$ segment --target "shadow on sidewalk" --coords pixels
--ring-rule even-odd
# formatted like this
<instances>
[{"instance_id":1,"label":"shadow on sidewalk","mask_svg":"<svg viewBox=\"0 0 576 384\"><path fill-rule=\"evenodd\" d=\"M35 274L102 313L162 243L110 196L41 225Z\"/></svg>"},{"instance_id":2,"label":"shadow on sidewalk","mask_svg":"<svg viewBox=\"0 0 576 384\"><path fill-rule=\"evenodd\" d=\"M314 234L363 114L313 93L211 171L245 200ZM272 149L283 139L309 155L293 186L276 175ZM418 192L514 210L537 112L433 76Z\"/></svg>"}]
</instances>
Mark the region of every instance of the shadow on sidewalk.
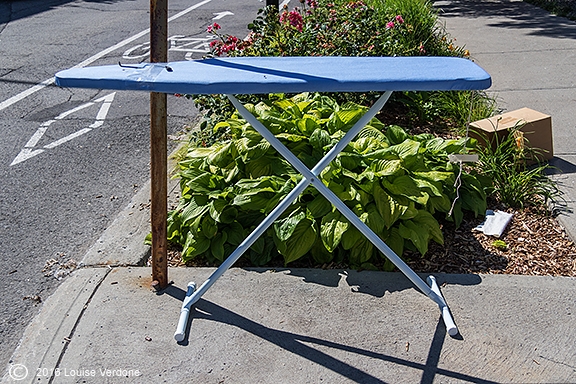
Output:
<instances>
[{"instance_id":1,"label":"shadow on sidewalk","mask_svg":"<svg viewBox=\"0 0 576 384\"><path fill-rule=\"evenodd\" d=\"M452 1L448 0L442 1L433 1L434 7L439 10L439 15L444 18L457 17L484 17L492 20L487 21L486 25L492 27L525 30L528 35L553 37L558 38L576 39L576 22L570 20L566 18L556 16L536 6L520 1L501 1L457 0Z\"/></svg>"},{"instance_id":2,"label":"shadow on sidewalk","mask_svg":"<svg viewBox=\"0 0 576 384\"><path fill-rule=\"evenodd\" d=\"M366 384L381 384L385 382L377 377L350 363L343 361L317 349L314 345L342 351L372 359L422 371L421 384L433 383L437 375L453 379L467 382L491 384L495 382L466 374L444 369L438 367L443 346L447 334L441 317L439 319L431 343L425 363L405 359L353 346L295 333L269 328L209 301L200 299L190 317L187 329L191 329L195 320L205 320L214 321L239 328L283 349L339 374L354 382ZM178 287L171 286L162 292L179 300L184 300L186 292ZM179 344L186 347L189 343L187 334L186 339Z\"/></svg>"}]
</instances>

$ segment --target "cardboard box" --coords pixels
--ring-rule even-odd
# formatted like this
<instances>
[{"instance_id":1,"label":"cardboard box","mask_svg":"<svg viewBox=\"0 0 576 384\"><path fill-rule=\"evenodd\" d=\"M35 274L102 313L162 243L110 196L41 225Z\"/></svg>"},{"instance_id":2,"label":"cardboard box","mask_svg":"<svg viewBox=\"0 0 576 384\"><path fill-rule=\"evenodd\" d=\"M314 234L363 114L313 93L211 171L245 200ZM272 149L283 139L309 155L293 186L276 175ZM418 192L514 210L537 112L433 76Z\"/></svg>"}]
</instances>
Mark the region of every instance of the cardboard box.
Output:
<instances>
[{"instance_id":1,"label":"cardboard box","mask_svg":"<svg viewBox=\"0 0 576 384\"><path fill-rule=\"evenodd\" d=\"M478 140L480 145L487 145L486 139L472 131L480 132L487 137L489 143L495 144L494 136L498 135L499 139L503 139L510 129L519 128L526 140L524 140L526 146L536 150L537 160L544 161L552 159L553 155L552 127L551 116L536 111L528 108L522 108L517 110L470 123L470 136Z\"/></svg>"}]
</instances>

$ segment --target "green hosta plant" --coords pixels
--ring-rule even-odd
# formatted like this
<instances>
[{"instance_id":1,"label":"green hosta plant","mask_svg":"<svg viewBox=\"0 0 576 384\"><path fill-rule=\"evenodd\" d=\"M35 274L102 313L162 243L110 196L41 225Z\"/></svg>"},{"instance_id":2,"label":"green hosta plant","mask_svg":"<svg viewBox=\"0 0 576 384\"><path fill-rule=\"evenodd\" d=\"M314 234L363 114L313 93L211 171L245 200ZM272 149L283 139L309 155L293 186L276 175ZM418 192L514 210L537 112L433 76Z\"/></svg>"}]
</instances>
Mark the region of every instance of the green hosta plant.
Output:
<instances>
[{"instance_id":1,"label":"green hosta plant","mask_svg":"<svg viewBox=\"0 0 576 384\"><path fill-rule=\"evenodd\" d=\"M374 118L333 162L321 172L320 179L355 213L400 256L407 249L416 250L424 256L432 239L442 245L443 237L437 218L445 219L457 194L454 186L458 168L448 161L448 154L465 152L469 148L466 140L444 140L427 134L411 136L399 127L385 127ZM205 148L191 148L185 160L179 163L182 196L179 206L169 214L169 239L182 245L184 261L203 256L213 262L221 262L301 180L301 176L257 131L235 113L231 119L218 124L215 128L229 130L231 139ZM286 264L305 256L312 257L317 263L326 263L336 257L343 258L353 267L368 266L382 256L362 234L313 187L308 187L284 213L248 251L247 255L255 265L264 265L280 252ZM327 96L301 94L290 98L274 94L269 100L245 107L252 113L310 169L333 147L365 112L367 108L351 103L339 105ZM484 186L474 174L464 173L458 199L449 218L459 224L462 219L462 210L470 210L477 214L484 214L486 208Z\"/></svg>"}]
</instances>

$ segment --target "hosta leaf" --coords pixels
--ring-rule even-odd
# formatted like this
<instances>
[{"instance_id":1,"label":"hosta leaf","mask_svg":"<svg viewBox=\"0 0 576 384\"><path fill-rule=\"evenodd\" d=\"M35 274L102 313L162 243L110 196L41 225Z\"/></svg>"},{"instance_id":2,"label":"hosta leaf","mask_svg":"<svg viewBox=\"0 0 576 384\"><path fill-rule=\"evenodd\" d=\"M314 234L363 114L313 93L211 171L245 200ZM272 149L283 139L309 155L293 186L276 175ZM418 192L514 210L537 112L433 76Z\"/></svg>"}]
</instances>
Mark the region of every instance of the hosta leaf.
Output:
<instances>
[{"instance_id":1,"label":"hosta leaf","mask_svg":"<svg viewBox=\"0 0 576 384\"><path fill-rule=\"evenodd\" d=\"M367 125L362 129L358 135L359 141L362 139L368 139L372 143L377 146L388 146L388 140L383 132L377 128L372 125Z\"/></svg>"},{"instance_id":2,"label":"hosta leaf","mask_svg":"<svg viewBox=\"0 0 576 384\"><path fill-rule=\"evenodd\" d=\"M415 223L420 226L424 226L428 228L429 232L429 236L435 241L440 244L444 243L443 235L439 224L437 220L428 212L424 210L419 210L417 215L411 220Z\"/></svg>"},{"instance_id":3,"label":"hosta leaf","mask_svg":"<svg viewBox=\"0 0 576 384\"><path fill-rule=\"evenodd\" d=\"M321 238L317 237L316 241L310 250L310 254L316 263L323 264L328 263L333 260L334 256L334 252L329 252L325 247L323 242Z\"/></svg>"},{"instance_id":4,"label":"hosta leaf","mask_svg":"<svg viewBox=\"0 0 576 384\"><path fill-rule=\"evenodd\" d=\"M270 192L265 192L261 193L248 193L238 194L233 200L232 204L240 207L245 210L252 210L259 211L264 210L267 206L270 199L274 194Z\"/></svg>"},{"instance_id":5,"label":"hosta leaf","mask_svg":"<svg viewBox=\"0 0 576 384\"><path fill-rule=\"evenodd\" d=\"M400 216L402 214L401 207L393 198L382 189L379 185L375 184L373 190L374 199L377 209L385 224L386 228L392 227L393 225Z\"/></svg>"},{"instance_id":6,"label":"hosta leaf","mask_svg":"<svg viewBox=\"0 0 576 384\"><path fill-rule=\"evenodd\" d=\"M424 256L428 249L428 244L430 236L428 227L418 225L418 224L411 220L407 220L402 222L399 227L399 233L403 238L411 241L419 252Z\"/></svg>"},{"instance_id":7,"label":"hosta leaf","mask_svg":"<svg viewBox=\"0 0 576 384\"><path fill-rule=\"evenodd\" d=\"M249 147L255 145L263 140L264 140L260 133L251 126L250 125L246 123L243 127L242 132L242 136L239 140L245 140L246 142L246 146Z\"/></svg>"},{"instance_id":8,"label":"hosta leaf","mask_svg":"<svg viewBox=\"0 0 576 384\"><path fill-rule=\"evenodd\" d=\"M235 221L238 216L238 210L225 200L219 199L212 201L210 208L210 216L219 223L229 224Z\"/></svg>"},{"instance_id":9,"label":"hosta leaf","mask_svg":"<svg viewBox=\"0 0 576 384\"><path fill-rule=\"evenodd\" d=\"M227 238L227 234L225 233L219 233L211 240L210 245L210 250L212 254L213 257L220 261L224 260L225 253L224 244L226 242Z\"/></svg>"},{"instance_id":10,"label":"hosta leaf","mask_svg":"<svg viewBox=\"0 0 576 384\"><path fill-rule=\"evenodd\" d=\"M196 198L192 198L189 202L180 213L180 216L183 223L185 225L190 221L198 217L203 215L209 209L208 205L198 205Z\"/></svg>"},{"instance_id":11,"label":"hosta leaf","mask_svg":"<svg viewBox=\"0 0 576 384\"><path fill-rule=\"evenodd\" d=\"M210 240L204 236L200 234L194 234L191 232L189 232L185 243L183 247L182 258L184 261L188 261L205 252L210 248Z\"/></svg>"},{"instance_id":12,"label":"hosta leaf","mask_svg":"<svg viewBox=\"0 0 576 384\"><path fill-rule=\"evenodd\" d=\"M454 203L454 207L452 211L452 215L450 216L447 215L447 219L453 220L454 223L457 228L459 227L463 220L464 215L462 209L462 203L460 199L459 199Z\"/></svg>"},{"instance_id":13,"label":"hosta leaf","mask_svg":"<svg viewBox=\"0 0 576 384\"><path fill-rule=\"evenodd\" d=\"M386 131L386 136L388 139L391 145L395 145L399 144L403 142L408 138L408 134L400 127L396 126L390 126Z\"/></svg>"},{"instance_id":14,"label":"hosta leaf","mask_svg":"<svg viewBox=\"0 0 576 384\"><path fill-rule=\"evenodd\" d=\"M227 236L227 242L235 246L239 245L245 238L244 233L244 229L241 224L237 222L234 222L227 226L223 230Z\"/></svg>"},{"instance_id":15,"label":"hosta leaf","mask_svg":"<svg viewBox=\"0 0 576 384\"><path fill-rule=\"evenodd\" d=\"M356 151L361 154L366 154L364 153L372 152L379 149L384 149L383 143L377 139L370 137L366 137L364 138L360 138L351 144Z\"/></svg>"},{"instance_id":16,"label":"hosta leaf","mask_svg":"<svg viewBox=\"0 0 576 384\"><path fill-rule=\"evenodd\" d=\"M273 258L276 253L275 247L274 243L272 239L267 237L260 237L254 244L250 249L249 256L251 263L257 266L261 266L269 262ZM255 245L258 250L257 251L253 250Z\"/></svg>"},{"instance_id":17,"label":"hosta leaf","mask_svg":"<svg viewBox=\"0 0 576 384\"><path fill-rule=\"evenodd\" d=\"M207 173L205 173L191 180L186 183L187 187L192 191L196 193L207 192L212 192L216 190L222 189L222 182L223 178L219 176Z\"/></svg>"},{"instance_id":18,"label":"hosta leaf","mask_svg":"<svg viewBox=\"0 0 576 384\"><path fill-rule=\"evenodd\" d=\"M399 144L391 146L392 147L387 148L392 152L398 155L399 157L404 159L408 157L417 155L420 148L420 143L416 141L408 139Z\"/></svg>"},{"instance_id":19,"label":"hosta leaf","mask_svg":"<svg viewBox=\"0 0 576 384\"><path fill-rule=\"evenodd\" d=\"M352 249L355 245L357 243L362 239L364 238L364 236L356 227L352 226L350 226L348 230L343 233L341 240L342 247L346 250L348 250Z\"/></svg>"},{"instance_id":20,"label":"hosta leaf","mask_svg":"<svg viewBox=\"0 0 576 384\"><path fill-rule=\"evenodd\" d=\"M331 143L331 139L329 134L326 130L320 129L316 129L312 134L310 137L310 144L315 148L321 151L323 151L325 146L329 145Z\"/></svg>"},{"instance_id":21,"label":"hosta leaf","mask_svg":"<svg viewBox=\"0 0 576 384\"><path fill-rule=\"evenodd\" d=\"M301 132L307 136L310 136L315 130L319 128L319 125L315 118L311 118L313 117L309 116L305 116L297 122L297 126L300 132Z\"/></svg>"},{"instance_id":22,"label":"hosta leaf","mask_svg":"<svg viewBox=\"0 0 576 384\"><path fill-rule=\"evenodd\" d=\"M415 204L413 201L409 201L408 200L407 205L400 205L402 213L399 218L399 219L404 220L408 220L413 218L418 214L418 210L415 206Z\"/></svg>"},{"instance_id":23,"label":"hosta leaf","mask_svg":"<svg viewBox=\"0 0 576 384\"><path fill-rule=\"evenodd\" d=\"M277 135L282 133L286 133L295 132L297 129L293 123L289 120L284 119L280 117L275 117L267 116L266 119L262 119L261 121L272 134Z\"/></svg>"},{"instance_id":24,"label":"hosta leaf","mask_svg":"<svg viewBox=\"0 0 576 384\"><path fill-rule=\"evenodd\" d=\"M274 104L289 113L294 118L298 119L302 118L302 113L300 109L296 103L289 99L281 99L276 101L275 100Z\"/></svg>"},{"instance_id":25,"label":"hosta leaf","mask_svg":"<svg viewBox=\"0 0 576 384\"><path fill-rule=\"evenodd\" d=\"M231 148L232 144L229 142L222 144L216 144L213 148L212 152L206 158L209 164L218 166L219 167L225 167L231 163L233 163L234 159L231 152Z\"/></svg>"},{"instance_id":26,"label":"hosta leaf","mask_svg":"<svg viewBox=\"0 0 576 384\"><path fill-rule=\"evenodd\" d=\"M256 145L249 147L247 147L244 153L241 154L241 158L245 163L256 160L260 158L266 154L269 150L271 146L269 142L263 140Z\"/></svg>"},{"instance_id":27,"label":"hosta leaf","mask_svg":"<svg viewBox=\"0 0 576 384\"><path fill-rule=\"evenodd\" d=\"M442 192L442 184L439 182L435 182L425 179L417 177L414 176L413 179L418 187L422 189L424 189L428 192L433 196L440 197L444 196Z\"/></svg>"},{"instance_id":28,"label":"hosta leaf","mask_svg":"<svg viewBox=\"0 0 576 384\"><path fill-rule=\"evenodd\" d=\"M306 216L304 212L300 212L284 219L276 221L274 224L275 233L279 241L284 242L291 237L299 223L304 220Z\"/></svg>"},{"instance_id":29,"label":"hosta leaf","mask_svg":"<svg viewBox=\"0 0 576 384\"><path fill-rule=\"evenodd\" d=\"M167 239L170 241L179 242L183 240L181 237L182 221L180 216L177 211L173 211L168 213L167 228ZM151 237L150 240L151 242Z\"/></svg>"},{"instance_id":30,"label":"hosta leaf","mask_svg":"<svg viewBox=\"0 0 576 384\"><path fill-rule=\"evenodd\" d=\"M332 209L332 205L324 196L319 194L312 201L307 204L307 208L313 218L318 218L328 214Z\"/></svg>"},{"instance_id":31,"label":"hosta leaf","mask_svg":"<svg viewBox=\"0 0 576 384\"><path fill-rule=\"evenodd\" d=\"M197 147L199 148L194 148L188 151L186 156L188 160L194 159L198 158L203 159L211 155L214 150L214 148L209 148ZM189 165L191 163L184 163L185 165Z\"/></svg>"},{"instance_id":32,"label":"hosta leaf","mask_svg":"<svg viewBox=\"0 0 576 384\"><path fill-rule=\"evenodd\" d=\"M387 231L385 231L385 222L373 204L368 207L368 214L365 222L369 228L381 237L387 237Z\"/></svg>"},{"instance_id":33,"label":"hosta leaf","mask_svg":"<svg viewBox=\"0 0 576 384\"><path fill-rule=\"evenodd\" d=\"M336 160L344 169L353 170L360 166L362 163L362 158L359 154L351 153L344 152L338 155Z\"/></svg>"},{"instance_id":34,"label":"hosta leaf","mask_svg":"<svg viewBox=\"0 0 576 384\"><path fill-rule=\"evenodd\" d=\"M354 188L350 186L350 183L346 183L349 185L343 185L341 182L331 181L328 186L341 200L346 201L352 200L356 197L356 193Z\"/></svg>"},{"instance_id":35,"label":"hosta leaf","mask_svg":"<svg viewBox=\"0 0 576 384\"><path fill-rule=\"evenodd\" d=\"M390 182L385 179L381 181L383 185L391 194L396 195L402 195L410 198L417 197L421 196L422 193L415 182L410 175L403 175L396 178L391 182Z\"/></svg>"},{"instance_id":36,"label":"hosta leaf","mask_svg":"<svg viewBox=\"0 0 576 384\"><path fill-rule=\"evenodd\" d=\"M285 265L300 258L306 254L313 246L317 238L317 233L312 221L309 219L300 220L293 231L291 236L285 241L275 241L278 250L284 257Z\"/></svg>"},{"instance_id":37,"label":"hosta leaf","mask_svg":"<svg viewBox=\"0 0 576 384\"><path fill-rule=\"evenodd\" d=\"M374 251L374 247L372 243L368 239L364 238L364 239L357 243L350 251L350 260L351 264L355 266L359 266L372 258Z\"/></svg>"},{"instance_id":38,"label":"hosta leaf","mask_svg":"<svg viewBox=\"0 0 576 384\"><path fill-rule=\"evenodd\" d=\"M399 175L403 173L402 160L390 160L380 159L373 161L370 165L370 169L374 171L374 175L378 177L392 176Z\"/></svg>"},{"instance_id":39,"label":"hosta leaf","mask_svg":"<svg viewBox=\"0 0 576 384\"><path fill-rule=\"evenodd\" d=\"M279 139L282 139L291 142L299 143L304 142L301 144L307 145L304 141L307 141L307 137L299 134L289 133L280 133L275 136Z\"/></svg>"},{"instance_id":40,"label":"hosta leaf","mask_svg":"<svg viewBox=\"0 0 576 384\"><path fill-rule=\"evenodd\" d=\"M236 183L236 187L244 191L255 192L256 190L261 191L268 191L273 192L279 189L285 182L283 178L276 176L263 176L256 179L242 179Z\"/></svg>"},{"instance_id":41,"label":"hosta leaf","mask_svg":"<svg viewBox=\"0 0 576 384\"><path fill-rule=\"evenodd\" d=\"M333 252L340 242L343 234L348 228L350 224L338 211L333 211L335 212L331 212L322 218L320 230L320 235L322 239L323 243L325 247L329 252Z\"/></svg>"},{"instance_id":42,"label":"hosta leaf","mask_svg":"<svg viewBox=\"0 0 576 384\"><path fill-rule=\"evenodd\" d=\"M215 222L210 216L206 216L201 222L200 228L201 228L202 233L205 237L209 239L213 238L216 234L218 230L218 228Z\"/></svg>"},{"instance_id":43,"label":"hosta leaf","mask_svg":"<svg viewBox=\"0 0 576 384\"><path fill-rule=\"evenodd\" d=\"M460 153L466 148L467 142L467 138L460 138L462 139L454 140L445 140L443 144L441 145L439 149L443 150L450 154L451 153Z\"/></svg>"},{"instance_id":44,"label":"hosta leaf","mask_svg":"<svg viewBox=\"0 0 576 384\"><path fill-rule=\"evenodd\" d=\"M486 200L487 199L483 198L477 190L469 190L465 188L460 188L460 196L462 208L474 212L475 216L484 215L487 207Z\"/></svg>"},{"instance_id":45,"label":"hosta leaf","mask_svg":"<svg viewBox=\"0 0 576 384\"><path fill-rule=\"evenodd\" d=\"M431 213L435 213L436 211L443 212L447 212L450 210L452 203L448 196L444 195L440 196L442 197L431 196L429 200L428 205L430 209Z\"/></svg>"},{"instance_id":46,"label":"hosta leaf","mask_svg":"<svg viewBox=\"0 0 576 384\"><path fill-rule=\"evenodd\" d=\"M245 167L246 174L250 177L255 179L263 176L270 175L272 170L272 163L271 159L267 156L263 156L256 160L248 162Z\"/></svg>"},{"instance_id":47,"label":"hosta leaf","mask_svg":"<svg viewBox=\"0 0 576 384\"><path fill-rule=\"evenodd\" d=\"M404 238L401 236L398 228L395 227L391 229L389 234L385 241L388 246L397 256L401 257L403 253L404 249Z\"/></svg>"},{"instance_id":48,"label":"hosta leaf","mask_svg":"<svg viewBox=\"0 0 576 384\"><path fill-rule=\"evenodd\" d=\"M437 182L449 184L453 184L454 176L453 172L431 171L425 172L413 172L414 176L423 179L428 180L432 182Z\"/></svg>"}]
</instances>

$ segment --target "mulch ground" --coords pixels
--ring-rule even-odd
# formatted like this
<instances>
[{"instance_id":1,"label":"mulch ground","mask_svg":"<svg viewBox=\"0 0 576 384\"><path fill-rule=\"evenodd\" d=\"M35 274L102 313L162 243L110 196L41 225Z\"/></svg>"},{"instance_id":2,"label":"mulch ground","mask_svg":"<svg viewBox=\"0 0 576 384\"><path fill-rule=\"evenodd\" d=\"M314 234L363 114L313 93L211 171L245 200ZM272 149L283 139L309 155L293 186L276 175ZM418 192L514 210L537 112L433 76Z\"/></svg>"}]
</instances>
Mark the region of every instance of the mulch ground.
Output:
<instances>
[{"instance_id":1,"label":"mulch ground","mask_svg":"<svg viewBox=\"0 0 576 384\"><path fill-rule=\"evenodd\" d=\"M434 244L430 252L424 258L411 258L410 266L420 272L475 273L566 276L576 277L576 246L555 218L535 208L530 208L520 211L509 210L503 210L514 214L513 219L500 239L473 230L483 219L465 221L460 228L444 228L445 246ZM507 246L501 247L494 244L495 240L502 240Z\"/></svg>"},{"instance_id":2,"label":"mulch ground","mask_svg":"<svg viewBox=\"0 0 576 384\"><path fill-rule=\"evenodd\" d=\"M576 277L576 245L569 237L564 229L555 218L538 208L527 208L520 211L500 209L514 215L504 234L498 239L474 230L483 220L483 218L466 217L460 228L456 228L451 224L443 225L444 245L431 242L428 253L423 257L418 254L405 253L404 257L408 265L417 272L428 273L472 273L563 276ZM169 263L171 267L185 266L196 267L211 266L200 258L186 264L182 262L179 248L170 248L169 253ZM334 263L318 265L309 260L298 260L288 267L302 268L345 269L347 265ZM271 261L267 266L271 268L284 267L282 258L278 258ZM249 267L251 263L241 258L235 265L241 267ZM494 245L495 239L505 242L505 247Z\"/></svg>"}]
</instances>

